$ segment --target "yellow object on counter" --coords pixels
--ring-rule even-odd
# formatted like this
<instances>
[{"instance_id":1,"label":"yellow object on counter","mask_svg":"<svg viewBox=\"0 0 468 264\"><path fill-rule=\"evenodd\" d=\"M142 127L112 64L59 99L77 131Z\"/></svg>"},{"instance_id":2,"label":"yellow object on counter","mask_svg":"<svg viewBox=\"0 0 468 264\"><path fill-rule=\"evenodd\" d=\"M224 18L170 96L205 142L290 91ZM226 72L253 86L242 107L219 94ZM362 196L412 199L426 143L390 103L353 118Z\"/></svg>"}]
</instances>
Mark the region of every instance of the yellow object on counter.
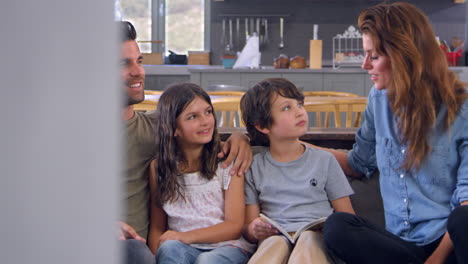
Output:
<instances>
[{"instance_id":1,"label":"yellow object on counter","mask_svg":"<svg viewBox=\"0 0 468 264\"><path fill-rule=\"evenodd\" d=\"M188 51L188 64L191 65L210 65L210 52L206 51Z\"/></svg>"},{"instance_id":2,"label":"yellow object on counter","mask_svg":"<svg viewBox=\"0 0 468 264\"><path fill-rule=\"evenodd\" d=\"M309 68L312 69L321 69L322 67L322 40L310 40L309 59Z\"/></svg>"}]
</instances>

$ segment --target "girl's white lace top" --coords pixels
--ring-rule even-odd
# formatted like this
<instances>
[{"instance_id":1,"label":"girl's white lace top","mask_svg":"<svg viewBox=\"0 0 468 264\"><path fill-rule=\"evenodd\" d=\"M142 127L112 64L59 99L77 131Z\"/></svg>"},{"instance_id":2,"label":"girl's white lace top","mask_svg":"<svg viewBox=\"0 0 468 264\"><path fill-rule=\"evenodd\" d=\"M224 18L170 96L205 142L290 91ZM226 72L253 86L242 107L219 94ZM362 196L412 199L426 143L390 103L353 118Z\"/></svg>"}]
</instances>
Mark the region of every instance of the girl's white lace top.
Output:
<instances>
[{"instance_id":1,"label":"girl's white lace top","mask_svg":"<svg viewBox=\"0 0 468 264\"><path fill-rule=\"evenodd\" d=\"M168 217L168 229L180 232L185 232L193 230L212 226L224 222L224 191L228 190L231 178L229 172L231 166L225 169L219 166L212 180L207 179L202 177L199 172L185 174L179 177L179 180L184 189L185 200L180 198L174 203L167 202L162 206ZM242 237L240 239L215 243L216 244L192 244L193 247L204 249L211 249L226 245L230 245L238 247L250 252L253 252L255 246L251 244Z\"/></svg>"}]
</instances>

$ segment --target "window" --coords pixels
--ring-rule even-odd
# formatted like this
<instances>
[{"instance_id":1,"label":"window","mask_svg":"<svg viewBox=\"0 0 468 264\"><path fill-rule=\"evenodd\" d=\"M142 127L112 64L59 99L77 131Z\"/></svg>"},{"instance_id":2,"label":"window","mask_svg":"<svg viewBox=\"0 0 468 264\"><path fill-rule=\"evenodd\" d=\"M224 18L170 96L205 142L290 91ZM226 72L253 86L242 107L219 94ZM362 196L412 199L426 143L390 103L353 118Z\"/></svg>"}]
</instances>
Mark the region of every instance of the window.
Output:
<instances>
[{"instance_id":1,"label":"window","mask_svg":"<svg viewBox=\"0 0 468 264\"><path fill-rule=\"evenodd\" d=\"M137 32L137 40L152 40L152 23L151 8L152 0L115 0L115 14L116 20L123 20L130 21L134 25ZM141 52L151 52L151 47L150 43L140 43L140 48Z\"/></svg>"},{"instance_id":2,"label":"window","mask_svg":"<svg viewBox=\"0 0 468 264\"><path fill-rule=\"evenodd\" d=\"M166 0L165 38L166 50L170 50L180 54L181 53L187 54L188 50L195 50L199 51L204 49L204 0Z\"/></svg>"},{"instance_id":3,"label":"window","mask_svg":"<svg viewBox=\"0 0 468 264\"><path fill-rule=\"evenodd\" d=\"M205 43L207 26L205 23L207 14L205 11L209 6L209 1L205 0L115 0L115 16L117 20L127 20L134 24L137 31L138 41L159 40L163 41L164 45L147 43L139 43L141 52L158 52L162 51L166 52L170 50L179 54L186 54L190 50L196 50L198 51L207 49L207 43ZM159 25L164 25L164 27L158 26Z\"/></svg>"}]
</instances>

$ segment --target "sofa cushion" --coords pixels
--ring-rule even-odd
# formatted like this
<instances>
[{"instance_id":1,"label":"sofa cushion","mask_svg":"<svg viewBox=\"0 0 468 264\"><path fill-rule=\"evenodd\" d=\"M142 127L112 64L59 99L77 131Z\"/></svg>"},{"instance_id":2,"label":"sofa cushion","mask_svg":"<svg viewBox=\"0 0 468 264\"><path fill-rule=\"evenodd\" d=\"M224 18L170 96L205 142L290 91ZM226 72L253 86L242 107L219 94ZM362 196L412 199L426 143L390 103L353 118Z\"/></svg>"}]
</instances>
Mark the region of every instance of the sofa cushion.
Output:
<instances>
[{"instance_id":1,"label":"sofa cushion","mask_svg":"<svg viewBox=\"0 0 468 264\"><path fill-rule=\"evenodd\" d=\"M365 177L359 178L348 178L349 181L355 193L356 194L351 195L351 201L356 214L365 218L371 222L381 227L385 227L385 224L383 206L379 184L379 172L376 170L369 179Z\"/></svg>"}]
</instances>

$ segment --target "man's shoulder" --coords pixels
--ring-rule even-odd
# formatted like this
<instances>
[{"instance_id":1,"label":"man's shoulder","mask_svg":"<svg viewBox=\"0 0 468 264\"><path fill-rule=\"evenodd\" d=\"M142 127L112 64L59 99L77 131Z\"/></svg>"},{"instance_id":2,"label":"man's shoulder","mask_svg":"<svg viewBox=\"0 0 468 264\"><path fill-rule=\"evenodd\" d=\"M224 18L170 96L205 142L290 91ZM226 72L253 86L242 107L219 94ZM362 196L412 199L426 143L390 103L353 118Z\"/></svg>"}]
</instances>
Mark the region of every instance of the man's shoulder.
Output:
<instances>
[{"instance_id":1,"label":"man's shoulder","mask_svg":"<svg viewBox=\"0 0 468 264\"><path fill-rule=\"evenodd\" d=\"M143 112L135 112L134 116L127 124L127 135L129 140L136 139L134 140L140 141L142 140L146 142L150 141L154 141L154 121L151 116Z\"/></svg>"},{"instance_id":2,"label":"man's shoulder","mask_svg":"<svg viewBox=\"0 0 468 264\"><path fill-rule=\"evenodd\" d=\"M144 125L144 126L151 125L149 126L154 126L156 120L155 111L153 111L143 112L137 111L136 110L134 118L133 117L131 121L134 121L134 123L138 123L139 126Z\"/></svg>"},{"instance_id":3,"label":"man's shoulder","mask_svg":"<svg viewBox=\"0 0 468 264\"><path fill-rule=\"evenodd\" d=\"M143 113L144 117L152 121L155 121L156 119L156 110L150 110L152 111L148 111Z\"/></svg>"}]
</instances>

